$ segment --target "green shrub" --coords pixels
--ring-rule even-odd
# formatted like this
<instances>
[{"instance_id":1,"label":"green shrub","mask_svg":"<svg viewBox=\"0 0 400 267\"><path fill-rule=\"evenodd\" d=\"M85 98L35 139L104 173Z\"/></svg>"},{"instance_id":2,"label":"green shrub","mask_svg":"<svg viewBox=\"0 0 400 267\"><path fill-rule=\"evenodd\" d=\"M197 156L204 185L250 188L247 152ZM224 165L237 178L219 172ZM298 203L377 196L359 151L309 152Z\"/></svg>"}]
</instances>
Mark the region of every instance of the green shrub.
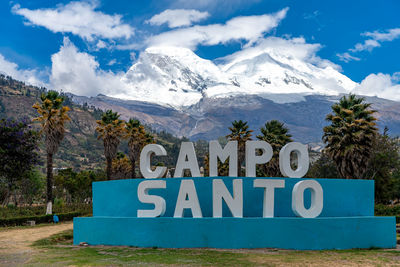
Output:
<instances>
[{"instance_id":1,"label":"green shrub","mask_svg":"<svg viewBox=\"0 0 400 267\"><path fill-rule=\"evenodd\" d=\"M375 215L378 216L400 216L400 205L390 205L376 204L375 207Z\"/></svg>"},{"instance_id":2,"label":"green shrub","mask_svg":"<svg viewBox=\"0 0 400 267\"><path fill-rule=\"evenodd\" d=\"M39 215L35 216L31 216L19 217L0 219L0 226L18 226L26 224L27 221L35 221L36 224L45 223L49 223L53 221L53 215ZM74 217L76 217L88 215L88 213L84 212L70 212L72 213L68 213L56 214L59 218L60 222L73 220Z\"/></svg>"},{"instance_id":3,"label":"green shrub","mask_svg":"<svg viewBox=\"0 0 400 267\"><path fill-rule=\"evenodd\" d=\"M396 223L399 224L400 222L400 205L390 205L376 204L375 207L375 216L395 216L396 218Z\"/></svg>"},{"instance_id":4,"label":"green shrub","mask_svg":"<svg viewBox=\"0 0 400 267\"><path fill-rule=\"evenodd\" d=\"M40 206L36 206L16 207L14 206L10 207L6 207L0 208L0 218L6 219L7 218L25 217L30 216L37 216L44 215L46 211L46 205L42 205ZM79 203L74 204L62 205L56 201L53 207L53 213L60 214L69 213L73 212L92 213L92 205Z\"/></svg>"}]
</instances>

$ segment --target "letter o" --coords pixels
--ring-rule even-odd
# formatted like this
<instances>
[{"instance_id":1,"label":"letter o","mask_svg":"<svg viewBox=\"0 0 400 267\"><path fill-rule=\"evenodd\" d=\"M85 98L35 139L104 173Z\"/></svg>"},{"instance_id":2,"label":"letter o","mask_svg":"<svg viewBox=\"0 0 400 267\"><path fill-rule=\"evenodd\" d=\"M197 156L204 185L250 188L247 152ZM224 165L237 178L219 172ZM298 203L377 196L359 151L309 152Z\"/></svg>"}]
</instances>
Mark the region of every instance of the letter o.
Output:
<instances>
[{"instance_id":1,"label":"letter o","mask_svg":"<svg viewBox=\"0 0 400 267\"><path fill-rule=\"evenodd\" d=\"M295 184L292 194L292 209L295 214L300 217L307 218L314 218L320 215L322 211L323 207L323 190L320 184L315 180L304 180ZM309 188L311 191L311 205L309 209L304 208L304 191Z\"/></svg>"},{"instance_id":2,"label":"letter o","mask_svg":"<svg viewBox=\"0 0 400 267\"><path fill-rule=\"evenodd\" d=\"M301 178L308 172L309 166L309 158L307 146L297 142L291 142L282 147L279 154L279 165L281 173L286 177L295 178ZM296 170L292 170L290 163L290 156L292 152L296 153L297 157L298 166Z\"/></svg>"}]
</instances>

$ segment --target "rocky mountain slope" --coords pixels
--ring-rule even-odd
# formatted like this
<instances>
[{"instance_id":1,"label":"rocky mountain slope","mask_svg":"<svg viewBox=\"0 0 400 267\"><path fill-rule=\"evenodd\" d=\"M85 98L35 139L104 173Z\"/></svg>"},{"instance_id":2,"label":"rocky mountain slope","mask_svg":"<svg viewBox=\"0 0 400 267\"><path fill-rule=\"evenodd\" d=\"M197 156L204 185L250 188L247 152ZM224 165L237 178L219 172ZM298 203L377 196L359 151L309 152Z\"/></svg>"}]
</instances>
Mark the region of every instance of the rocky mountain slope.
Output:
<instances>
[{"instance_id":1,"label":"rocky mountain slope","mask_svg":"<svg viewBox=\"0 0 400 267\"><path fill-rule=\"evenodd\" d=\"M251 129L258 133L261 126L268 120L277 119L285 123L295 140L305 143L316 143L321 142L322 128L326 125L325 118L327 114L331 112L331 105L339 100L342 95L334 96L313 95L305 96L291 95L295 98L302 97L302 101L287 103L277 103L273 101L256 95L236 96L225 98L211 98L205 97L198 103L180 110L151 103L132 100L122 100L101 95L96 97L84 97L72 96L73 101L82 104L86 103L104 109L112 109L121 113L123 118L135 117L148 124L155 130L164 130L178 136L184 136L194 140L200 139L211 140L227 134L232 121L241 119L248 121ZM378 124L380 128L388 125L390 135L400 135L400 103L374 97L366 97L366 101L373 103L373 108L379 111L376 115L379 119Z\"/></svg>"},{"instance_id":2,"label":"rocky mountain slope","mask_svg":"<svg viewBox=\"0 0 400 267\"><path fill-rule=\"evenodd\" d=\"M359 85L339 72L332 63L320 59L313 62L304 55L298 55L287 47L271 47L267 45L262 48L247 49L219 60L213 61L200 58L189 49L173 47L151 47L146 49L131 68L127 71L122 80L126 86L124 92L109 96L85 97L70 95L74 102L81 104L87 103L102 109L112 109L121 113L125 119L135 117L159 130L165 130L178 136L184 136L194 139L213 139L226 135L231 122L240 119L248 121L251 128L256 131L268 120L277 119L284 122L289 128L295 139L302 142L321 142L322 129L325 124L325 117L330 111L331 105L343 95L351 92ZM378 110L379 127L388 126L393 135L400 135L400 103L374 97L366 97L367 101L373 103L373 108Z\"/></svg>"}]
</instances>

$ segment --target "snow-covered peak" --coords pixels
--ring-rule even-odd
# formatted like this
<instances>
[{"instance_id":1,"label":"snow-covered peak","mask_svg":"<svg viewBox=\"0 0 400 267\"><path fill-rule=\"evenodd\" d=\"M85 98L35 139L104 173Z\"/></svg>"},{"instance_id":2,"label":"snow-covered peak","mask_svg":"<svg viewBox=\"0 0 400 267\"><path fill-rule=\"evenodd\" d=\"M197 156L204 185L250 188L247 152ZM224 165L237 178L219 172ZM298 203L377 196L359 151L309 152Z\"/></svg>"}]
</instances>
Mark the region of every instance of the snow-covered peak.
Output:
<instances>
[{"instance_id":1,"label":"snow-covered peak","mask_svg":"<svg viewBox=\"0 0 400 267\"><path fill-rule=\"evenodd\" d=\"M198 103L204 97L218 98L236 95L257 95L275 101L278 94L281 102L293 102L293 94L302 95L316 94L335 95L352 91L357 84L337 70L333 64L320 60L315 64L309 54L295 51L289 46L285 47L268 44L263 47L234 54L224 59L224 63L217 65L212 61L201 58L189 49L180 47L149 47L142 53L137 61L128 71L122 79L129 89L126 93L129 98L173 107L178 109Z\"/></svg>"}]
</instances>

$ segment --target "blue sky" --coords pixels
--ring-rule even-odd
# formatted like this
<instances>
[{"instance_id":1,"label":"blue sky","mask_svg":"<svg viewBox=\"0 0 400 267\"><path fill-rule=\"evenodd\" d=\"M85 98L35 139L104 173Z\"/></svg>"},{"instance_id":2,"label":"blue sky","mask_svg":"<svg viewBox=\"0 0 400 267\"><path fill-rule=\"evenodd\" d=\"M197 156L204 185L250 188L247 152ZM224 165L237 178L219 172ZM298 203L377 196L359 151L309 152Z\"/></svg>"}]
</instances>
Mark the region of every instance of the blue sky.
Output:
<instances>
[{"instance_id":1,"label":"blue sky","mask_svg":"<svg viewBox=\"0 0 400 267\"><path fill-rule=\"evenodd\" d=\"M313 51L318 57L336 64L344 74L356 82L362 82L367 76L371 78L371 83L391 87L391 92L399 89L400 69L400 1L289 1L227 0L125 1L119 0L63 1L27 0L23 1L0 1L0 71L32 83L42 83L48 86L57 86L55 75L62 73L63 63L68 64L67 55L80 55L87 66L108 75L126 71L146 46L168 44L172 41L173 45L181 44L192 49L201 57L213 60L233 53L246 47L256 45L259 40L273 36L286 39L301 37L308 44L320 44L318 51ZM236 21L242 28L238 30L228 26ZM62 54L62 48L70 47L70 52ZM220 29L212 25L222 25Z\"/></svg>"}]
</instances>

